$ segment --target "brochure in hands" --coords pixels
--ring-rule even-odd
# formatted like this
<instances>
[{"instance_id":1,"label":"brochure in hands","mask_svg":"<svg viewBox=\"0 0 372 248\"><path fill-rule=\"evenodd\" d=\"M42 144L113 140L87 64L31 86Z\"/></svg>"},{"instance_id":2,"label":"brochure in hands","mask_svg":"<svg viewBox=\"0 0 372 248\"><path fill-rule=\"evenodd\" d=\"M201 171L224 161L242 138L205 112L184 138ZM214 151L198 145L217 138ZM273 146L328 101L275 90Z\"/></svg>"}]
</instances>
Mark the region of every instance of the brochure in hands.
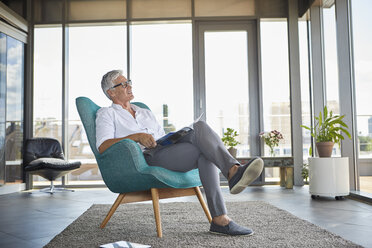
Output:
<instances>
[{"instance_id":1,"label":"brochure in hands","mask_svg":"<svg viewBox=\"0 0 372 248\"><path fill-rule=\"evenodd\" d=\"M151 248L151 246L150 245L146 245L135 243L134 243L127 241L120 241L112 243L111 243L99 246L101 247L99 248Z\"/></svg>"},{"instance_id":2,"label":"brochure in hands","mask_svg":"<svg viewBox=\"0 0 372 248\"><path fill-rule=\"evenodd\" d=\"M198 122L201 118L204 113L202 113L192 124L181 129L175 132L171 132L162 137L157 140L156 139L157 146L154 148L145 148L144 152L142 153L151 155L156 151L167 145L174 144L181 140L181 139L192 131L194 123Z\"/></svg>"}]
</instances>

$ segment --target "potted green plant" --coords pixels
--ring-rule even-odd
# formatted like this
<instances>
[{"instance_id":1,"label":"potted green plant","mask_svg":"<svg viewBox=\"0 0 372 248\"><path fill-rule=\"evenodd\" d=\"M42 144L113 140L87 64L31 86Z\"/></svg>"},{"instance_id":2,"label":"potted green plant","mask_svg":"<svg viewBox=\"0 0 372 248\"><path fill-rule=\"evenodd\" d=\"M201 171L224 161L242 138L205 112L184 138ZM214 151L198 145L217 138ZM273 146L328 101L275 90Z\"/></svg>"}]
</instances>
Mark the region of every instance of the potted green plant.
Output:
<instances>
[{"instance_id":1,"label":"potted green plant","mask_svg":"<svg viewBox=\"0 0 372 248\"><path fill-rule=\"evenodd\" d=\"M308 163L304 163L302 168L301 175L304 180L305 180L305 184L308 184L309 171L309 167Z\"/></svg>"},{"instance_id":2,"label":"potted green plant","mask_svg":"<svg viewBox=\"0 0 372 248\"><path fill-rule=\"evenodd\" d=\"M350 139L351 136L347 129L348 127L343 121L344 115L340 116L341 115L333 115L333 112L331 111L328 113L327 107L325 105L323 112L324 113L320 112L318 117L315 117L316 121L315 122L315 126L310 128L304 125L300 125L311 132L311 136L314 137L319 157L331 157L333 147L336 142L340 146L340 141L344 139L344 137L341 133L341 131L346 134ZM310 147L310 155L312 154L312 150Z\"/></svg>"},{"instance_id":3,"label":"potted green plant","mask_svg":"<svg viewBox=\"0 0 372 248\"><path fill-rule=\"evenodd\" d=\"M227 131L223 133L223 137L221 139L225 146L226 147L227 147L229 152L232 156L236 158L237 150L235 147L239 144L241 143L234 138L238 136L238 132L231 128L227 128Z\"/></svg>"}]
</instances>

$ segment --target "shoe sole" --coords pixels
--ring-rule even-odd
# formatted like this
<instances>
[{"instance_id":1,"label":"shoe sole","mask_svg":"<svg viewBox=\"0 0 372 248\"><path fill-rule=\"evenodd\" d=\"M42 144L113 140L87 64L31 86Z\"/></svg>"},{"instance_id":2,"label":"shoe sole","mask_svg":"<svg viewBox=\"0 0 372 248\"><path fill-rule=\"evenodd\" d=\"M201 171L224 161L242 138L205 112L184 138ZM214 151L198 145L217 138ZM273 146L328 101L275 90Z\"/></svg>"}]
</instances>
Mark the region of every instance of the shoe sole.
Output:
<instances>
[{"instance_id":1,"label":"shoe sole","mask_svg":"<svg viewBox=\"0 0 372 248\"><path fill-rule=\"evenodd\" d=\"M227 236L250 236L254 234L254 232L248 234L244 234L232 235L218 232L208 231L211 233L216 235Z\"/></svg>"},{"instance_id":2,"label":"shoe sole","mask_svg":"<svg viewBox=\"0 0 372 248\"><path fill-rule=\"evenodd\" d=\"M262 159L260 158L256 158L249 166L244 172L240 180L239 181L230 191L231 194L237 194L241 192L250 184L259 177L262 172L264 163Z\"/></svg>"}]
</instances>

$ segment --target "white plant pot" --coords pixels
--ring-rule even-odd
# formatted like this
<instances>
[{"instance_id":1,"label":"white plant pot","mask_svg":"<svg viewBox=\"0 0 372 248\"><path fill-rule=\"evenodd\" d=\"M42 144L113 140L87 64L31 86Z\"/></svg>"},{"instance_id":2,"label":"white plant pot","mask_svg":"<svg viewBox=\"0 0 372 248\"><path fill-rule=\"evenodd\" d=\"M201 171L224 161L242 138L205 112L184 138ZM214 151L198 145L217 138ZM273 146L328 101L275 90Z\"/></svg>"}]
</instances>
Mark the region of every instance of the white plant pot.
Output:
<instances>
[{"instance_id":1,"label":"white plant pot","mask_svg":"<svg viewBox=\"0 0 372 248\"><path fill-rule=\"evenodd\" d=\"M350 186L349 179L349 158L347 157L338 158L334 157L329 158L309 158L309 191L313 199L316 196L324 196L337 197L349 195Z\"/></svg>"}]
</instances>

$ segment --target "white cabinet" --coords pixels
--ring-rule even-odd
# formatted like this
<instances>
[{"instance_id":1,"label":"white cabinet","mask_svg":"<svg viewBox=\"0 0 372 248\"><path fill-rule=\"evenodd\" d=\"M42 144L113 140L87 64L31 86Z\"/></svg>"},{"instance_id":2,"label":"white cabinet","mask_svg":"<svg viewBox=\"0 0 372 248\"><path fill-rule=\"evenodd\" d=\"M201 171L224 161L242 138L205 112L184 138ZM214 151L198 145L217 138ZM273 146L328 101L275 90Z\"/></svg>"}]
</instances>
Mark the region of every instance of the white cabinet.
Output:
<instances>
[{"instance_id":1,"label":"white cabinet","mask_svg":"<svg viewBox=\"0 0 372 248\"><path fill-rule=\"evenodd\" d=\"M337 201L342 196L349 195L350 186L349 179L349 157L331 157L329 158L309 158L309 191L313 199L317 196L327 196L336 197Z\"/></svg>"}]
</instances>

